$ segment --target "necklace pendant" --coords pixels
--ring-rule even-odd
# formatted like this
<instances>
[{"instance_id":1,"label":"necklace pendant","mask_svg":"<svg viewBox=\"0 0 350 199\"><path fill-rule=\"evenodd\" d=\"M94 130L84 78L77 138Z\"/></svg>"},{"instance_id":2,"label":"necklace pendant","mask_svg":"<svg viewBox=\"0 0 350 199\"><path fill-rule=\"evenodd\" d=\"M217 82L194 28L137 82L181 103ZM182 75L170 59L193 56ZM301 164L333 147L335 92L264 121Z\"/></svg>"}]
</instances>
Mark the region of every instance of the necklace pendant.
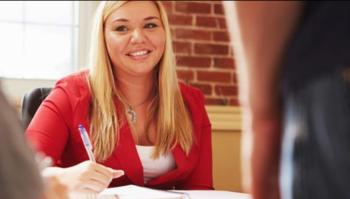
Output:
<instances>
[{"instance_id":1,"label":"necklace pendant","mask_svg":"<svg viewBox=\"0 0 350 199\"><path fill-rule=\"evenodd\" d=\"M134 123L132 124L136 123L136 112L132 109L129 107L127 111L128 115L129 113L129 118L131 122L132 123Z\"/></svg>"}]
</instances>

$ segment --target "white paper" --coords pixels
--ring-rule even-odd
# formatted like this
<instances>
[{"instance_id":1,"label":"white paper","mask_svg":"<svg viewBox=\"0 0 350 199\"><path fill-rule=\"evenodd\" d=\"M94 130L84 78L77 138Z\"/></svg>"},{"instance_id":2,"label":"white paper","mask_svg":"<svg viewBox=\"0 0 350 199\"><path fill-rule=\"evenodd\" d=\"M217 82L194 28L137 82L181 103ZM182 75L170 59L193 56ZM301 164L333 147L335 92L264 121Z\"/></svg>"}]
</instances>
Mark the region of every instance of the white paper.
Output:
<instances>
[{"instance_id":1,"label":"white paper","mask_svg":"<svg viewBox=\"0 0 350 199\"><path fill-rule=\"evenodd\" d=\"M147 188L134 185L128 185L126 186L122 186L113 188L109 188L103 191L99 194L71 194L69 199L250 199L249 194L233 192L228 191L206 190L177 190L165 191Z\"/></svg>"},{"instance_id":2,"label":"white paper","mask_svg":"<svg viewBox=\"0 0 350 199\"><path fill-rule=\"evenodd\" d=\"M185 191L180 191L178 192L186 193L190 199L251 199L250 195L249 194L234 192L227 191L209 190L187 190Z\"/></svg>"},{"instance_id":3,"label":"white paper","mask_svg":"<svg viewBox=\"0 0 350 199\"><path fill-rule=\"evenodd\" d=\"M126 185L128 186L124 186L106 189L98 195L104 196L113 195L117 196L118 199L184 199L186 198L184 194L179 193L175 193L147 188L134 185Z\"/></svg>"}]
</instances>

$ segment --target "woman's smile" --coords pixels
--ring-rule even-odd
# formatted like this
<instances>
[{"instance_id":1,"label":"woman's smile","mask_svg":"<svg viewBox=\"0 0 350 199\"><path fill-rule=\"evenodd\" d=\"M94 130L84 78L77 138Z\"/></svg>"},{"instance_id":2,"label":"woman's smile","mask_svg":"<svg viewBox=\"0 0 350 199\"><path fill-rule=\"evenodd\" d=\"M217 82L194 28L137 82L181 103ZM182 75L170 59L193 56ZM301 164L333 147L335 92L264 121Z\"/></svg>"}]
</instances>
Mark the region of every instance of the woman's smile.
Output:
<instances>
[{"instance_id":1,"label":"woman's smile","mask_svg":"<svg viewBox=\"0 0 350 199\"><path fill-rule=\"evenodd\" d=\"M148 58L152 52L151 50L145 49L141 49L139 50L134 50L127 54L126 55L130 57L132 60L141 61L139 60L144 60Z\"/></svg>"}]
</instances>

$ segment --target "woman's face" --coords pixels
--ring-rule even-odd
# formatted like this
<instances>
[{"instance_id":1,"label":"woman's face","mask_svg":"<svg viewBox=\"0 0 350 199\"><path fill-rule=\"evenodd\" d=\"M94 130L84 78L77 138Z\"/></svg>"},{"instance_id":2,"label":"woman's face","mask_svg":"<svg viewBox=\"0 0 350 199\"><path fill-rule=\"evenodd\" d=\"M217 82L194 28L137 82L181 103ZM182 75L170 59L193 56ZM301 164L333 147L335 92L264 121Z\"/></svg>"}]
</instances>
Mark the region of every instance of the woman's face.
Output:
<instances>
[{"instance_id":1,"label":"woman's face","mask_svg":"<svg viewBox=\"0 0 350 199\"><path fill-rule=\"evenodd\" d=\"M165 33L159 12L154 2L146 1L130 1L119 8L108 17L105 23L105 37L107 49L113 66L116 71L118 76L125 75L137 76L150 75L164 53L165 43Z\"/></svg>"}]
</instances>

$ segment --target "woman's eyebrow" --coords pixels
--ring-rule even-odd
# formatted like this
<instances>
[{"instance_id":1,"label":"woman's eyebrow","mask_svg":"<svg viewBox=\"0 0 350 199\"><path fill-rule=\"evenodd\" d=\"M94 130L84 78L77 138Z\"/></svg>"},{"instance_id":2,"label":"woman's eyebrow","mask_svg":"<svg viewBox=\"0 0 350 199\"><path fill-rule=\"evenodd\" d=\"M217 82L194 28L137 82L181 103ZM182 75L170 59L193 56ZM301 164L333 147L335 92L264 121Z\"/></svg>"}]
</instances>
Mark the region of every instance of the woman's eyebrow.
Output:
<instances>
[{"instance_id":1,"label":"woman's eyebrow","mask_svg":"<svg viewBox=\"0 0 350 199\"><path fill-rule=\"evenodd\" d=\"M151 16L144 18L144 21L149 20L155 19L160 20L159 17L154 16Z\"/></svg>"},{"instance_id":2,"label":"woman's eyebrow","mask_svg":"<svg viewBox=\"0 0 350 199\"><path fill-rule=\"evenodd\" d=\"M116 18L118 19L114 19L113 22L128 22L129 20L125 18ZM144 18L144 21L151 20L153 19L160 20L159 17L154 16L151 16Z\"/></svg>"},{"instance_id":3,"label":"woman's eyebrow","mask_svg":"<svg viewBox=\"0 0 350 199\"><path fill-rule=\"evenodd\" d=\"M114 20L112 21L114 22L127 22L130 20L123 18L118 18Z\"/></svg>"}]
</instances>

